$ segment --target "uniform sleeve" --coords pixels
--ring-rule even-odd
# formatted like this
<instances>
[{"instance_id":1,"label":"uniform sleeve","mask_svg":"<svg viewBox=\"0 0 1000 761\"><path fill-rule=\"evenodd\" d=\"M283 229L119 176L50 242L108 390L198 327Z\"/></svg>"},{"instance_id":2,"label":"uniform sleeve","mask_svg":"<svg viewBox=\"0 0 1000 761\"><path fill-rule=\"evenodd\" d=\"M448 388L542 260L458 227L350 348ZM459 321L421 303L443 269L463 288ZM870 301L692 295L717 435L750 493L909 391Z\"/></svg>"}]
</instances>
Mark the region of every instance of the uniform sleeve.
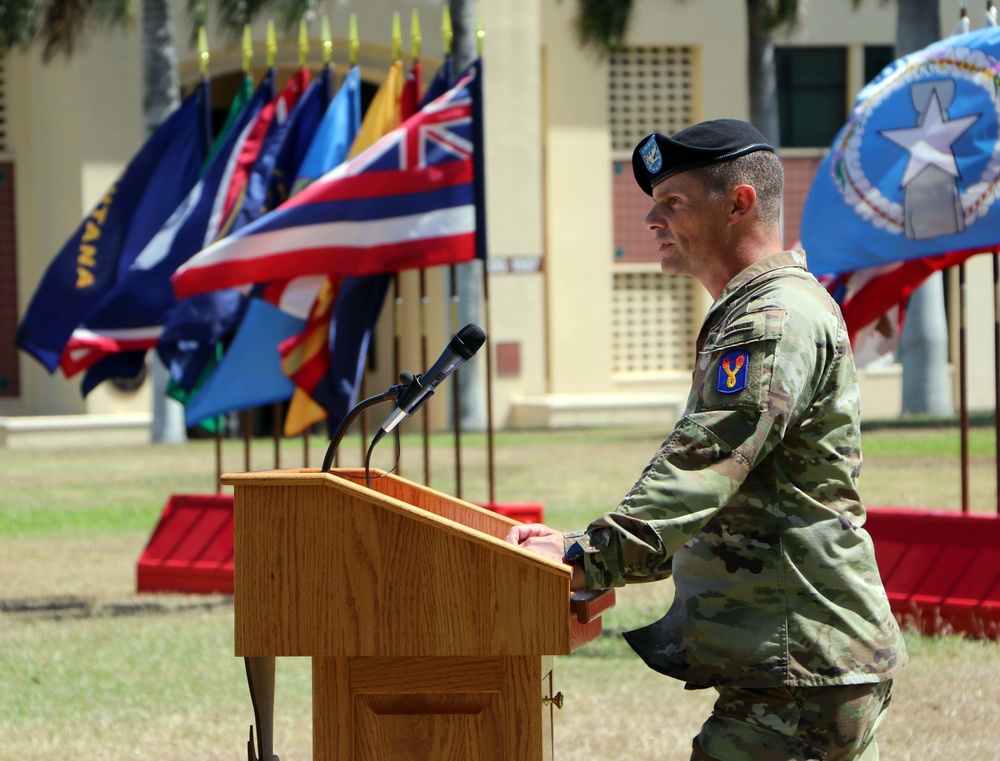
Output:
<instances>
[{"instance_id":1,"label":"uniform sleeve","mask_svg":"<svg viewBox=\"0 0 1000 761\"><path fill-rule=\"evenodd\" d=\"M627 583L668 577L671 559L735 495L751 471L778 445L790 425L811 405L827 361L822 349L827 331L815 332L815 318L793 331L783 310L772 310L756 319L755 328L718 337L706 347L703 373L695 372L696 401L670 434L615 512L602 516L582 532L567 537L580 544L587 588L599 590Z\"/></svg>"}]
</instances>

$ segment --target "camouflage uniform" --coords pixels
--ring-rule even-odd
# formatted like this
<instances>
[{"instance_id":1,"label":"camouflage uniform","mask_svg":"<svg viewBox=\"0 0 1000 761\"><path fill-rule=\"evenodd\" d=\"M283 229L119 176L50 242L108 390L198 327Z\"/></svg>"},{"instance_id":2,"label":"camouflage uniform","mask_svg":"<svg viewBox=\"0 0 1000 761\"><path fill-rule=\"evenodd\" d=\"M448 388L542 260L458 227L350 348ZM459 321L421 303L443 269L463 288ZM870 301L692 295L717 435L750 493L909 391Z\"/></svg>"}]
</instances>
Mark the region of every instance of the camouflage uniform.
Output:
<instances>
[{"instance_id":1,"label":"camouflage uniform","mask_svg":"<svg viewBox=\"0 0 1000 761\"><path fill-rule=\"evenodd\" d=\"M849 342L839 309L806 269L802 252L785 251L756 262L732 280L712 306L699 336L692 389L683 417L616 510L593 522L585 531L566 535L567 557L583 567L587 588L598 589L674 576L675 599L664 619L625 637L651 668L696 686L759 688L855 685L887 681L906 663L905 647L882 586L856 485L861 465L858 386Z\"/></svg>"}]
</instances>

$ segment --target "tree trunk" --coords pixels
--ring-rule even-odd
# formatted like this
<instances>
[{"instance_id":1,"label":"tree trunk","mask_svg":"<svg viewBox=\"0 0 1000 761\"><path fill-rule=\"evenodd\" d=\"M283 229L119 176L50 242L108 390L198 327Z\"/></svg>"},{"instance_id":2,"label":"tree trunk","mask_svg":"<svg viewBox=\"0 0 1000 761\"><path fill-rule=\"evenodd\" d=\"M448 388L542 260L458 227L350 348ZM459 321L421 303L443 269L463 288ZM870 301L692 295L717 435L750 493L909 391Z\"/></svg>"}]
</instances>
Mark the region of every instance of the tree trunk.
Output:
<instances>
[{"instance_id":1,"label":"tree trunk","mask_svg":"<svg viewBox=\"0 0 1000 761\"><path fill-rule=\"evenodd\" d=\"M149 135L180 103L179 72L175 43L175 29L172 18L170 0L143 0L142 11L143 53L143 100L144 122ZM153 384L153 418L151 436L153 443L177 444L187 440L183 405L165 395L169 374L156 352L152 350L149 354Z\"/></svg>"},{"instance_id":2,"label":"tree trunk","mask_svg":"<svg viewBox=\"0 0 1000 761\"><path fill-rule=\"evenodd\" d=\"M765 22L768 4L767 0L747 0L748 48L748 88L751 123L764 134L770 144L777 149L780 145L779 111L773 37Z\"/></svg>"},{"instance_id":3,"label":"tree trunk","mask_svg":"<svg viewBox=\"0 0 1000 761\"><path fill-rule=\"evenodd\" d=\"M948 380L948 335L944 296L944 280L940 271L927 280L910 299L899 347L899 360L903 368L902 391L902 408L904 413L946 415L954 413L953 399ZM898 58L921 49L941 39L938 1L934 0L897 0L897 28L895 54Z\"/></svg>"},{"instance_id":4,"label":"tree trunk","mask_svg":"<svg viewBox=\"0 0 1000 761\"><path fill-rule=\"evenodd\" d=\"M467 362L458 373L456 381L460 396L460 409L461 427L465 430L485 430L487 426L486 399L483 370L485 362ZM470 0L449 0L449 6L454 32L453 53L456 76L463 72L478 56L478 45L474 2ZM481 296L484 262L477 260L457 267L456 278L459 328L469 323L482 324L485 305Z\"/></svg>"}]
</instances>

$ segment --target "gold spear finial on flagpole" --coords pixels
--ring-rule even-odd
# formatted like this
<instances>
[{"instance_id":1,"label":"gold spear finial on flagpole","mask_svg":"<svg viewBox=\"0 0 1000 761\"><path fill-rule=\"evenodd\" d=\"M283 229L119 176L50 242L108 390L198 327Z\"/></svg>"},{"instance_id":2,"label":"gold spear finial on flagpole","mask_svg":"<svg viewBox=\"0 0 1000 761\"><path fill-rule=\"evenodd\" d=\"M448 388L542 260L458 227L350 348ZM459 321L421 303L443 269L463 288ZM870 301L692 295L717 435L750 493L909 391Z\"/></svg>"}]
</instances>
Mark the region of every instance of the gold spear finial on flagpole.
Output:
<instances>
[{"instance_id":1,"label":"gold spear finial on flagpole","mask_svg":"<svg viewBox=\"0 0 1000 761\"><path fill-rule=\"evenodd\" d=\"M422 38L418 10L414 8L411 15L411 50L414 61L420 58Z\"/></svg>"},{"instance_id":2,"label":"gold spear finial on flagpole","mask_svg":"<svg viewBox=\"0 0 1000 761\"><path fill-rule=\"evenodd\" d=\"M352 67L357 65L358 61L359 38L357 17L357 13L351 13L349 23L349 60Z\"/></svg>"},{"instance_id":3,"label":"gold spear finial on flagpole","mask_svg":"<svg viewBox=\"0 0 1000 761\"><path fill-rule=\"evenodd\" d=\"M393 14L392 31L393 55L393 61L398 61L401 57L402 34L401 27L400 13L396 10Z\"/></svg>"},{"instance_id":4,"label":"gold spear finial on flagpole","mask_svg":"<svg viewBox=\"0 0 1000 761\"><path fill-rule=\"evenodd\" d=\"M305 67L308 61L309 45L309 41L307 24L304 17L300 19L298 44L299 56L299 63L300 67Z\"/></svg>"},{"instance_id":5,"label":"gold spear finial on flagpole","mask_svg":"<svg viewBox=\"0 0 1000 761\"><path fill-rule=\"evenodd\" d=\"M443 52L446 57L451 55L453 40L453 31L449 6L447 4L443 6L442 21L442 30Z\"/></svg>"},{"instance_id":6,"label":"gold spear finial on flagpole","mask_svg":"<svg viewBox=\"0 0 1000 761\"><path fill-rule=\"evenodd\" d=\"M242 46L243 58L243 69L246 75L250 75L252 70L253 48L252 32L250 24L245 24L243 32L243 42Z\"/></svg>"},{"instance_id":7,"label":"gold spear finial on flagpole","mask_svg":"<svg viewBox=\"0 0 1000 761\"><path fill-rule=\"evenodd\" d=\"M321 33L323 48L323 61L325 65L331 65L333 48L331 29L328 16L324 15L321 21Z\"/></svg>"},{"instance_id":8,"label":"gold spear finial on flagpole","mask_svg":"<svg viewBox=\"0 0 1000 761\"><path fill-rule=\"evenodd\" d=\"M483 50L483 46L485 35L485 31L483 22L481 8L477 12L477 30L476 34L477 38L477 53L481 58Z\"/></svg>"},{"instance_id":9,"label":"gold spear finial on flagpole","mask_svg":"<svg viewBox=\"0 0 1000 761\"><path fill-rule=\"evenodd\" d=\"M199 67L202 79L208 79L210 57L206 31L204 26L200 26L198 32Z\"/></svg>"},{"instance_id":10,"label":"gold spear finial on flagpole","mask_svg":"<svg viewBox=\"0 0 1000 761\"><path fill-rule=\"evenodd\" d=\"M267 26L267 62L269 68L273 68L275 64L276 54L277 48L275 28L273 20L269 20Z\"/></svg>"}]
</instances>

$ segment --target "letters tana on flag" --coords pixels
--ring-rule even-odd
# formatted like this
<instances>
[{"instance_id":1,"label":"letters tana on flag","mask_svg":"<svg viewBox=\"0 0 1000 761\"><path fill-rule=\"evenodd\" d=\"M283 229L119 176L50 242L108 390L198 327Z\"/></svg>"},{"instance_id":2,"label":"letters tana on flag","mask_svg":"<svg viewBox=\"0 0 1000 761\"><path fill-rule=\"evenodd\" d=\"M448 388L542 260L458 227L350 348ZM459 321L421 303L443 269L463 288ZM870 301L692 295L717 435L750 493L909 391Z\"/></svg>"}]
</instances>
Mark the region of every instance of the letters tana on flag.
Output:
<instances>
[{"instance_id":1,"label":"letters tana on flag","mask_svg":"<svg viewBox=\"0 0 1000 761\"><path fill-rule=\"evenodd\" d=\"M847 124L842 128L818 170L803 211L801 235L810 270L819 275L833 275L888 263L961 252L972 253L994 248L1000 241L997 204L1000 180L1000 27L990 27L943 40L893 63L860 92Z\"/></svg>"},{"instance_id":2,"label":"letters tana on flag","mask_svg":"<svg viewBox=\"0 0 1000 761\"><path fill-rule=\"evenodd\" d=\"M102 199L69 239L49 266L29 304L17 333L17 345L39 360L50 373L56 370L73 332L115 288L135 259L198 180L201 167L209 148L208 109L210 100L207 81L203 83L155 130Z\"/></svg>"},{"instance_id":3,"label":"letters tana on flag","mask_svg":"<svg viewBox=\"0 0 1000 761\"><path fill-rule=\"evenodd\" d=\"M452 89L366 150L323 177L279 207L233 235L205 249L177 270L171 281L178 298L216 289L322 273L357 276L469 261L477 257L476 233L477 201L481 196L474 167L480 126L475 118L480 80L478 65L473 65Z\"/></svg>"}]
</instances>

